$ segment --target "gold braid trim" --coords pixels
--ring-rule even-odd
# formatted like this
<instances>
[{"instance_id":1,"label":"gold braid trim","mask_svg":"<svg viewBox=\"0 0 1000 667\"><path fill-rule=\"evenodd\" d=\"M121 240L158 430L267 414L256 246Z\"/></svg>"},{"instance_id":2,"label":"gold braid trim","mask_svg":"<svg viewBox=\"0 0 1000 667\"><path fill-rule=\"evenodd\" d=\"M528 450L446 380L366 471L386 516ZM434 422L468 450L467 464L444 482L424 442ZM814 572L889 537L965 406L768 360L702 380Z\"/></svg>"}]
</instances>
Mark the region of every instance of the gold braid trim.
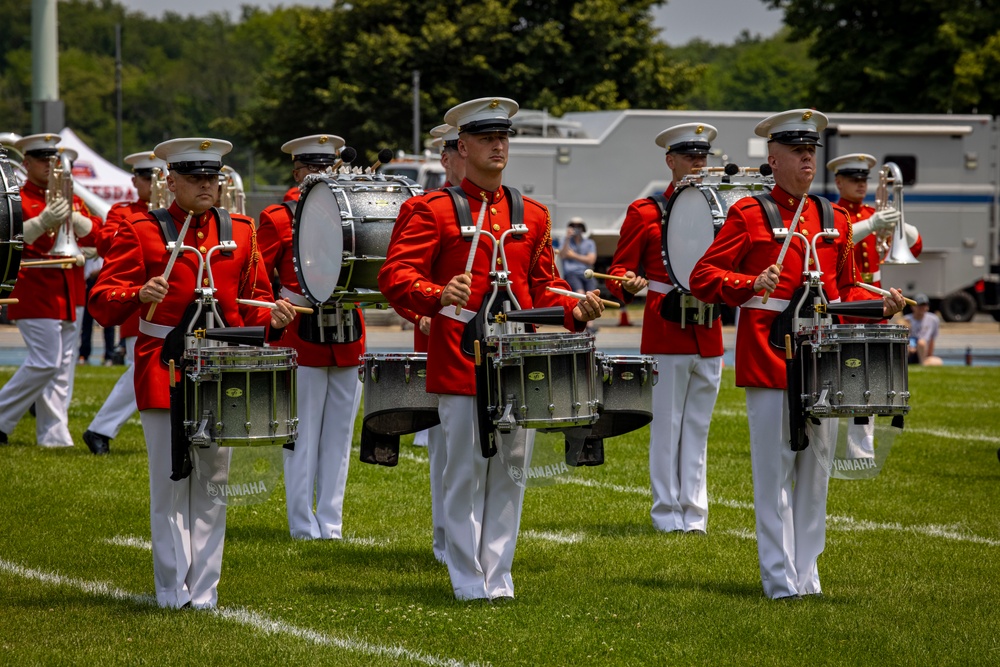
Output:
<instances>
[{"instance_id":1,"label":"gold braid trim","mask_svg":"<svg viewBox=\"0 0 1000 667\"><path fill-rule=\"evenodd\" d=\"M854 246L853 241L853 226L848 215L847 232L847 243L845 244L845 248L838 259L837 271L839 275L847 261L853 257L853 250ZM857 272L852 269L851 282L852 285L856 285L856 278Z\"/></svg>"},{"instance_id":2,"label":"gold braid trim","mask_svg":"<svg viewBox=\"0 0 1000 667\"><path fill-rule=\"evenodd\" d=\"M244 291L247 282L252 271L254 275L253 290L256 291L256 266L261 258L257 243L256 232L252 228L250 240L251 249L245 269L241 276L239 286L238 293L242 295Z\"/></svg>"},{"instance_id":3,"label":"gold braid trim","mask_svg":"<svg viewBox=\"0 0 1000 667\"><path fill-rule=\"evenodd\" d=\"M546 206L545 210L546 220L546 224L544 233L540 243L536 247L529 266L529 273L533 269L546 246L551 246L551 220L549 212ZM552 269L552 275L556 275L556 270L554 260L554 254L553 252Z\"/></svg>"}]
</instances>

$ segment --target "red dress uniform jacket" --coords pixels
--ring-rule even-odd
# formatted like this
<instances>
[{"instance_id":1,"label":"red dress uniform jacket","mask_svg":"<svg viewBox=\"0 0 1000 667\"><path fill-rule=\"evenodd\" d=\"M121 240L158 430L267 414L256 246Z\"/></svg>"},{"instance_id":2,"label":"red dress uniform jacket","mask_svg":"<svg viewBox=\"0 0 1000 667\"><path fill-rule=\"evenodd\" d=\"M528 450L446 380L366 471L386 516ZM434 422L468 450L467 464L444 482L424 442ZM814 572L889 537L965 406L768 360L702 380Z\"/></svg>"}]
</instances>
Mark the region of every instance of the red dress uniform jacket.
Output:
<instances>
[{"instance_id":1,"label":"red dress uniform jacket","mask_svg":"<svg viewBox=\"0 0 1000 667\"><path fill-rule=\"evenodd\" d=\"M452 200L447 193L435 192L415 199L406 217L398 219L398 236L390 245L387 258L379 274L379 289L395 308L406 308L417 314L432 317L427 369L427 392L475 396L474 362L461 351L460 342L466 324L441 313L441 291L452 278L465 272L471 241L462 238ZM521 237L508 236L505 247L512 289L522 309L561 305L564 309L564 326L571 330L581 330L585 324L576 322L572 315L577 300L547 292L547 285L568 290L568 284L560 279L555 268L551 242L551 222L546 208L535 201L524 198L524 222L529 231ZM478 311L491 289L488 273L491 268L493 246L503 232L510 228L509 203L502 188L492 192L484 191L467 179L461 184L470 204L473 221L477 220L482 203L481 193L487 197L483 233L477 246L472 272L472 294L466 309Z\"/></svg>"},{"instance_id":2,"label":"red dress uniform jacket","mask_svg":"<svg viewBox=\"0 0 1000 667\"><path fill-rule=\"evenodd\" d=\"M707 252L696 265L691 277L691 288L695 297L708 302L721 299L730 306L740 306L759 294L753 290L753 282L766 268L776 262L782 243L775 239L761 205L751 198L744 198L731 206L725 223ZM743 387L786 388L784 351L773 348L768 341L771 324L779 312L744 306L739 313L736 348L736 384ZM834 205L835 228L841 233L832 243L817 242L824 292L829 300L867 300L873 297L855 284L857 277L853 261L851 227L845 210ZM805 253L802 241L796 238L791 243L782 266L779 284L771 298L788 300L801 284ZM797 230L812 239L821 229L820 213L813 200L807 200ZM798 205L797 200L776 186L772 193L787 227Z\"/></svg>"},{"instance_id":3,"label":"red dress uniform jacket","mask_svg":"<svg viewBox=\"0 0 1000 667\"><path fill-rule=\"evenodd\" d=\"M138 297L141 287L152 277L162 275L170 258L159 223L148 213L139 213L121 224L97 282L92 289L88 305L95 319L104 327L119 325L138 312L143 318L152 304L141 304ZM233 239L238 245L231 256L213 253L211 264L220 311L229 326L269 325L271 310L236 304L236 297L273 301L270 285L262 260L252 261L252 249L255 243L253 219L233 214ZM169 409L169 370L159 359L163 340L140 332L135 346L135 386L138 409ZM195 298L198 261L189 250L178 255L169 280L170 288L165 298L155 309L153 324L173 327L179 324L186 308ZM209 211L192 219L183 243L206 251L219 243L218 222ZM186 215L175 202L168 210L179 233Z\"/></svg>"},{"instance_id":4,"label":"red dress uniform jacket","mask_svg":"<svg viewBox=\"0 0 1000 667\"><path fill-rule=\"evenodd\" d=\"M303 294L294 269L292 240L293 230L293 217L287 206L279 204L265 208L260 217L260 225L257 231L258 245L261 251L267 275L272 275L274 270L278 271L279 280L282 286L297 294ZM298 334L299 319L294 320L288 327L282 339L282 344L298 350L298 363L303 366L316 367L343 366L358 366L360 356L365 352L364 322L362 316L362 336L357 342L338 344L319 344L303 341Z\"/></svg>"},{"instance_id":5,"label":"red dress uniform jacket","mask_svg":"<svg viewBox=\"0 0 1000 667\"><path fill-rule=\"evenodd\" d=\"M11 298L19 298L19 303L8 305L8 315L11 320L30 319L53 319L75 321L75 308L85 305L85 282L83 267L73 265L69 270L60 267L20 268ZM45 208L45 190L29 181L21 188L23 219L28 220L40 215ZM22 262L55 257L47 253L53 248L56 238L55 234L43 233L33 244L23 244ZM81 199L73 196L72 209L89 217L95 223L88 236L77 238L78 245L82 247L96 247L101 234L101 218L91 214Z\"/></svg>"},{"instance_id":6,"label":"red dress uniform jacket","mask_svg":"<svg viewBox=\"0 0 1000 667\"><path fill-rule=\"evenodd\" d=\"M283 202L292 201L298 201L300 198L300 191L298 185L294 185L286 191L283 197Z\"/></svg>"},{"instance_id":7,"label":"red dress uniform jacket","mask_svg":"<svg viewBox=\"0 0 1000 667\"><path fill-rule=\"evenodd\" d=\"M623 277L630 270L638 274L643 268L647 279L672 284L663 262L661 237L662 221L658 205L649 199L640 199L630 205L620 231L620 237L609 274ZM646 299L640 346L641 354L697 354L703 357L716 357L724 354L721 321L715 321L711 328L689 323L683 328L677 323L666 320L660 314L660 307L666 295L649 289ZM628 304L635 296L623 289L621 282L608 280L607 286L611 293ZM672 183L664 194L669 199L675 189Z\"/></svg>"},{"instance_id":8,"label":"red dress uniform jacket","mask_svg":"<svg viewBox=\"0 0 1000 667\"><path fill-rule=\"evenodd\" d=\"M138 213L146 213L148 209L148 202L142 201L122 202L114 204L109 211L104 226L98 246L98 251L102 258L107 256L119 227L125 220ZM137 310L127 321L120 325L120 338L134 337L138 335L139 315Z\"/></svg>"},{"instance_id":9,"label":"red dress uniform jacket","mask_svg":"<svg viewBox=\"0 0 1000 667\"><path fill-rule=\"evenodd\" d=\"M879 287L883 286L880 280L874 280L874 274L880 271L880 260L877 249L877 236L874 232L854 244L854 261L861 276L860 281ZM849 221L853 224L869 218L877 211L872 207L842 199L836 203L847 211ZM910 248L913 256L917 258L922 251L922 239L918 234L918 239Z\"/></svg>"}]
</instances>

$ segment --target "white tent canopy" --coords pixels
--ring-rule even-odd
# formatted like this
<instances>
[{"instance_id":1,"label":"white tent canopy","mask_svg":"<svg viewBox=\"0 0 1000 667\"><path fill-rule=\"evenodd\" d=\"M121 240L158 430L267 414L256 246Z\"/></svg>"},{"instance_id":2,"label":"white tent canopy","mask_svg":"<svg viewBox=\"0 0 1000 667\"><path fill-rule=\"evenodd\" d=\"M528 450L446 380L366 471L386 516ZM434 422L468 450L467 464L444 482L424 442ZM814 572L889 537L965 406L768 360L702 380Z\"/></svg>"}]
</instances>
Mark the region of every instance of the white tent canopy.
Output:
<instances>
[{"instance_id":1,"label":"white tent canopy","mask_svg":"<svg viewBox=\"0 0 1000 667\"><path fill-rule=\"evenodd\" d=\"M60 145L77 151L79 155L73 166L73 180L84 186L110 204L122 201L133 201L137 199L137 193L132 183L132 175L106 160L87 145L68 126L60 132L61 140Z\"/></svg>"}]
</instances>

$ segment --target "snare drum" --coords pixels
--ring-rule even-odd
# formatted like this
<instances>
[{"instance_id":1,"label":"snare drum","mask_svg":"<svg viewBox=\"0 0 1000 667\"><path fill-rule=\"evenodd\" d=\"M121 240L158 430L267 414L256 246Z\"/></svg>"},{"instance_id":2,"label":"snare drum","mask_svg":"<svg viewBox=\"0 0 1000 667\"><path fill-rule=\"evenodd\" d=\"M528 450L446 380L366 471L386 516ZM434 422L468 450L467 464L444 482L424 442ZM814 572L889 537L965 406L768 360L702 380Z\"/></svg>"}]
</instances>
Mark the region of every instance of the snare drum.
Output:
<instances>
[{"instance_id":1,"label":"snare drum","mask_svg":"<svg viewBox=\"0 0 1000 667\"><path fill-rule=\"evenodd\" d=\"M770 191L765 185L743 185L720 183L683 185L674 192L667 204L661 237L663 261L672 283L686 293L690 293L690 276L696 264L708 249L725 221L730 207L740 199Z\"/></svg>"},{"instance_id":2,"label":"snare drum","mask_svg":"<svg viewBox=\"0 0 1000 667\"><path fill-rule=\"evenodd\" d=\"M364 354L359 369L359 379L364 385L364 425L376 434L395 436L414 433L439 424L437 395L426 392L426 353L389 353L385 354Z\"/></svg>"},{"instance_id":3,"label":"snare drum","mask_svg":"<svg viewBox=\"0 0 1000 667\"><path fill-rule=\"evenodd\" d=\"M335 176L310 177L303 190L296 209L293 233L293 257L295 271L306 297L317 304L340 300L376 303L387 302L378 290L377 276L385 260L393 227L402 202L424 191L421 187L405 177L388 175L339 174Z\"/></svg>"},{"instance_id":4,"label":"snare drum","mask_svg":"<svg viewBox=\"0 0 1000 667\"><path fill-rule=\"evenodd\" d=\"M297 436L296 383L297 352L291 348L240 346L229 346L185 350L184 357L188 365L184 381L185 428L193 444L203 446L213 443L226 447L273 445L283 445L293 442Z\"/></svg>"},{"instance_id":5,"label":"snare drum","mask_svg":"<svg viewBox=\"0 0 1000 667\"><path fill-rule=\"evenodd\" d=\"M23 245L22 230L22 211L20 189L12 165L7 159L5 154L0 148L0 210L0 290L12 290L18 272Z\"/></svg>"},{"instance_id":6,"label":"snare drum","mask_svg":"<svg viewBox=\"0 0 1000 667\"><path fill-rule=\"evenodd\" d=\"M905 415L909 410L907 350L908 330L905 326L870 324L833 325L798 334L801 358L802 399L804 411L815 417L831 417L873 415Z\"/></svg>"},{"instance_id":7,"label":"snare drum","mask_svg":"<svg viewBox=\"0 0 1000 667\"><path fill-rule=\"evenodd\" d=\"M652 389L658 380L656 359L649 356L613 356L598 352L596 356L597 371L603 382L600 418L593 428L591 436L603 438L618 436L640 428L650 423L653 417L652 402Z\"/></svg>"},{"instance_id":8,"label":"snare drum","mask_svg":"<svg viewBox=\"0 0 1000 667\"><path fill-rule=\"evenodd\" d=\"M487 346L495 350L487 354L488 363L492 364L489 375L490 409L500 430L506 430L514 423L525 428L552 430L593 424L598 420L601 386L598 380L593 335L587 332L576 334L565 333L504 335L487 338Z\"/></svg>"}]
</instances>

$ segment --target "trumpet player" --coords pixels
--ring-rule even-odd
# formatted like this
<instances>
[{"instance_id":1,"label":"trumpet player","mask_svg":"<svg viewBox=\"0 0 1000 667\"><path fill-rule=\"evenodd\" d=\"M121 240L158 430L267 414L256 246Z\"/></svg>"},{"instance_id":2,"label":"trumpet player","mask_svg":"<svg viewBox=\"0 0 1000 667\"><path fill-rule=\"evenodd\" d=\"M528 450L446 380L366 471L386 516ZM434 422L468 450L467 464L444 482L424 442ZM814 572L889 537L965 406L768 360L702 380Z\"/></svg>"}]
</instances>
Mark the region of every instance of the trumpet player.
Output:
<instances>
[{"instance_id":1,"label":"trumpet player","mask_svg":"<svg viewBox=\"0 0 1000 667\"><path fill-rule=\"evenodd\" d=\"M26 268L25 263L33 260L52 259L60 230L71 233L80 247L94 247L101 228L101 219L91 214L82 200L73 195L68 173L61 169L55 174L49 159L58 156L59 134L38 134L24 137L14 144L23 155L27 179L20 192L24 219L22 263L12 295L20 301L9 306L9 317L16 322L28 350L25 361L0 392L0 443L6 443L9 434L32 404L36 405L36 443L45 447L70 447L74 444L68 428L68 411L77 342L76 320L84 298L83 258L70 262L66 256L56 257L68 262Z\"/></svg>"},{"instance_id":2,"label":"trumpet player","mask_svg":"<svg viewBox=\"0 0 1000 667\"><path fill-rule=\"evenodd\" d=\"M880 257L876 242L879 235L891 236L897 224L904 224L906 241L915 257L922 251L922 241L916 228L902 221L902 212L890 206L879 210L863 203L867 193L870 171L878 160L869 154L853 153L839 156L827 162L827 168L835 173L835 183L841 199L836 203L846 209L853 227L854 255L856 265L861 273L861 281L881 288Z\"/></svg>"},{"instance_id":3,"label":"trumpet player","mask_svg":"<svg viewBox=\"0 0 1000 667\"><path fill-rule=\"evenodd\" d=\"M83 434L83 440L94 454L105 454L109 452L110 442L118 433L124 424L137 410L135 395L133 361L135 344L139 331L139 315L136 311L120 326L120 337L125 346L126 371L121 375L104 403ZM150 210L154 169L166 170L166 162L158 157L150 150L126 156L124 162L132 166L133 173L132 182L137 192L137 200L133 202L117 202L109 210L98 248L101 257L107 256L120 225L130 216Z\"/></svg>"}]
</instances>

